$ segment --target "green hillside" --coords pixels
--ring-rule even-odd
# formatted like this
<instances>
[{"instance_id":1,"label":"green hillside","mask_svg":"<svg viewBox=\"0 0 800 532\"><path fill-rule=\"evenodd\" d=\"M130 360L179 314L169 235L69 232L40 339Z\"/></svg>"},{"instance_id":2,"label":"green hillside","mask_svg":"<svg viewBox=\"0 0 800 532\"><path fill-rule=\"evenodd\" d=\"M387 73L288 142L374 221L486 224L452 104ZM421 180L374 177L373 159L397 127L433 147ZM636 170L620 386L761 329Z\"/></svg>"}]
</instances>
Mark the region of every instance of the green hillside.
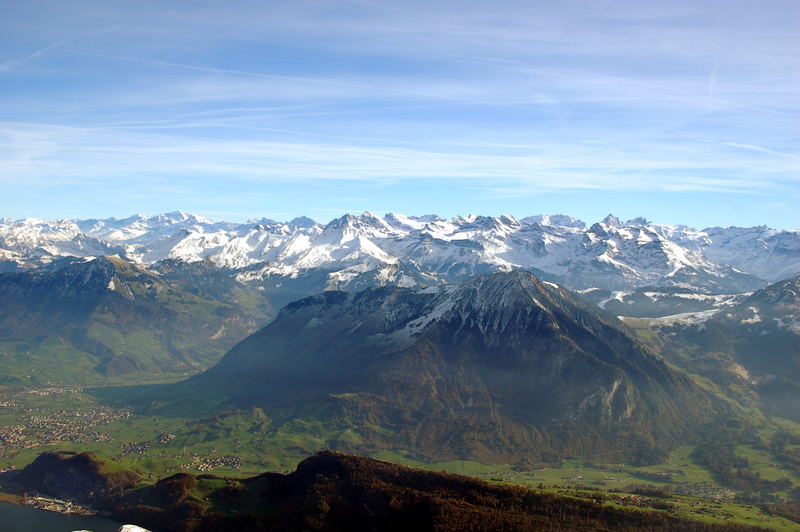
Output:
<instances>
[{"instance_id":1,"label":"green hillside","mask_svg":"<svg viewBox=\"0 0 800 532\"><path fill-rule=\"evenodd\" d=\"M0 373L3 384L45 383L50 382L83 385L107 381L113 382L150 381L173 375L190 375L212 365L233 345L267 321L269 309L263 296L235 285L206 295L191 289L192 281L189 277L182 284L167 281L159 275L116 257L102 257L89 261L74 261L65 266L26 273L0 274Z\"/></svg>"}]
</instances>

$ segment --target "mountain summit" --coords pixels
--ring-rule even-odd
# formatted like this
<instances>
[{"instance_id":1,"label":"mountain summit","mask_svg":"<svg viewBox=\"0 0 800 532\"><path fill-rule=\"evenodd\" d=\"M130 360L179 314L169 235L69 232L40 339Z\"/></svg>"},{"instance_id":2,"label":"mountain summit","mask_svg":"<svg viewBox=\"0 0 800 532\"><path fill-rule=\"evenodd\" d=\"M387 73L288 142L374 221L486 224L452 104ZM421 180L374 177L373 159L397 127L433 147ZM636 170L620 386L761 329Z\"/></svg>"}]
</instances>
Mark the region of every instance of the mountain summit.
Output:
<instances>
[{"instance_id":1,"label":"mountain summit","mask_svg":"<svg viewBox=\"0 0 800 532\"><path fill-rule=\"evenodd\" d=\"M580 301L564 288L542 282L526 271L474 276L454 285L418 290L390 286L353 293L330 291L287 305L272 323L238 344L215 367L175 387L168 395L194 402L199 389L205 398L224 398L215 407L260 407L292 417L316 410L357 435L357 444L332 441L331 446L352 446L362 451L388 447L409 449L421 455L439 459L470 458L493 461L552 458L563 451L578 455L601 452L646 460L666 451L670 444L710 415L714 408L709 399L686 378L641 346L615 317Z\"/></svg>"}]
</instances>

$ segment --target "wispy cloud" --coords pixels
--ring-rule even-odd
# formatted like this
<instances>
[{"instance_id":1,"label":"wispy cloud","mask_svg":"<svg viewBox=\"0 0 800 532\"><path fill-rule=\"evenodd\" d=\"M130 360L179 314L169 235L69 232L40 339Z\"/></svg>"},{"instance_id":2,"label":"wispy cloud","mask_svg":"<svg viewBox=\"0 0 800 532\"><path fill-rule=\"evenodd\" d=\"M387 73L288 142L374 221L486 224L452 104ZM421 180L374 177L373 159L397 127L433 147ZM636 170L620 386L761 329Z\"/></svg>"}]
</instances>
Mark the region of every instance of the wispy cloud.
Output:
<instances>
[{"instance_id":1,"label":"wispy cloud","mask_svg":"<svg viewBox=\"0 0 800 532\"><path fill-rule=\"evenodd\" d=\"M0 75L5 83L0 90L0 182L13 187L68 185L77 189L104 183L129 192L137 180L156 186L186 188L191 180L203 191L224 181L241 184L355 183L359 186L399 187L404 183L459 183L499 200L550 191L660 191L668 195L689 191L717 191L744 196L768 189L798 195L800 53L792 21L800 12L800 3L778 0L762 6L732 0L723 7L682 0L669 3L500 0L496 2L393 0L299 0L292 2L209 3L144 1L135 5L115 0L90 5L33 0L11 7L2 22ZM457 186L449 186L453 202L478 200ZM315 209L327 208L321 195Z\"/></svg>"},{"instance_id":2,"label":"wispy cloud","mask_svg":"<svg viewBox=\"0 0 800 532\"><path fill-rule=\"evenodd\" d=\"M122 187L132 180L144 178L165 183L177 177L201 178L219 176L228 181L271 183L334 180L374 183L414 180L459 179L474 181L497 192L535 187L540 190L600 189L611 190L705 190L750 191L769 186L769 175L781 175L800 168L796 156L765 163L762 157L737 157L683 143L657 144L642 142L622 150L604 144L569 145L552 142L533 145L460 145L451 143L423 148L402 148L394 146L369 146L328 141L323 143L200 139L121 127L84 128L0 123L0 153L6 154L0 164L0 182L11 184L57 181L78 184L99 180ZM720 150L732 143L720 143Z\"/></svg>"},{"instance_id":3,"label":"wispy cloud","mask_svg":"<svg viewBox=\"0 0 800 532\"><path fill-rule=\"evenodd\" d=\"M39 49L33 51L21 57L4 61L0 65L0 72L6 71L27 62L37 58L55 49L60 48L68 44L76 41L82 38L99 35L113 30L117 26L111 26L95 31L85 32L66 38L55 41Z\"/></svg>"},{"instance_id":4,"label":"wispy cloud","mask_svg":"<svg viewBox=\"0 0 800 532\"><path fill-rule=\"evenodd\" d=\"M25 62L36 58L51 50L59 47L69 42L69 39L63 39L55 42L43 48L34 51L22 57L10 60L0 63L0 72L5 71Z\"/></svg>"},{"instance_id":5,"label":"wispy cloud","mask_svg":"<svg viewBox=\"0 0 800 532\"><path fill-rule=\"evenodd\" d=\"M748 144L742 144L730 142L723 142L722 145L724 145L753 151L760 152L773 155L778 155L786 157L795 157L794 155L780 152L775 150L759 146Z\"/></svg>"}]
</instances>

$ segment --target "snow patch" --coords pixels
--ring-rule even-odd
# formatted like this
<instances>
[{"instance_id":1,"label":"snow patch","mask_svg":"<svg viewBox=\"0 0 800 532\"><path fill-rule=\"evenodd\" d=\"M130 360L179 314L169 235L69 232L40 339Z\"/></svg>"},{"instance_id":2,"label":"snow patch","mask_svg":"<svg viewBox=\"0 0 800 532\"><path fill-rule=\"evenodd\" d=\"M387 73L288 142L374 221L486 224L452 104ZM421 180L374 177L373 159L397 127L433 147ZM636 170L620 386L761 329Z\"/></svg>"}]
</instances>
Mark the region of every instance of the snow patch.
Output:
<instances>
[{"instance_id":1,"label":"snow patch","mask_svg":"<svg viewBox=\"0 0 800 532\"><path fill-rule=\"evenodd\" d=\"M715 314L719 312L719 309L704 310L706 311L681 313L672 315L655 318L647 318L652 323L662 325L672 325L677 323L690 324L703 324Z\"/></svg>"},{"instance_id":2,"label":"snow patch","mask_svg":"<svg viewBox=\"0 0 800 532\"><path fill-rule=\"evenodd\" d=\"M418 335L420 333L432 322L439 319L454 307L454 300L450 297L445 297L442 301L431 310L422 316L407 323L405 327L399 332L412 336Z\"/></svg>"},{"instance_id":3,"label":"snow patch","mask_svg":"<svg viewBox=\"0 0 800 532\"><path fill-rule=\"evenodd\" d=\"M747 324L758 323L762 321L761 316L760 316L756 307L751 306L746 308L753 313L752 317L740 320L742 324Z\"/></svg>"}]
</instances>

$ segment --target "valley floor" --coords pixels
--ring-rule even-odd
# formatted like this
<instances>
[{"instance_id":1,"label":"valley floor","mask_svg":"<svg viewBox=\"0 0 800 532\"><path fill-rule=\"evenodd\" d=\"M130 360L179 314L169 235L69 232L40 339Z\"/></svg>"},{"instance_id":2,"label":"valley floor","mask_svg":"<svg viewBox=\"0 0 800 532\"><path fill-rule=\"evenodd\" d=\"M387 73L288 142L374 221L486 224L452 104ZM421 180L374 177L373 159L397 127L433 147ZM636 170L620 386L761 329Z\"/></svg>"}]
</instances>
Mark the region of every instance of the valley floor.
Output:
<instances>
[{"instance_id":1,"label":"valley floor","mask_svg":"<svg viewBox=\"0 0 800 532\"><path fill-rule=\"evenodd\" d=\"M225 413L202 419L137 415L125 408L114 408L101 404L94 396L78 388L53 386L0 391L0 470L24 467L45 450L91 451L123 468L134 469L150 483L176 472L205 473L240 478L254 476L266 470L289 472L305 457L323 448L330 440L359 442L355 432L334 433L312 420L274 423L260 410ZM711 469L699 464L692 446L678 447L663 464L644 466L604 463L600 455L593 463L568 460L523 471L509 465L490 465L467 461L425 463L402 451L376 452L375 458L419 468L468 475L499 484L521 485L613 506L662 510L677 516L713 523L734 523L755 525L783 531L798 530L800 524L779 516L780 506L764 506L764 502L783 504L797 497L800 473L767 447L740 444L735 451L762 480L785 481L786 490L758 495L726 486ZM778 420L772 430L800 434L800 426ZM0 485L0 492L15 491L8 486ZM789 452L800 452L800 446L790 446Z\"/></svg>"}]
</instances>

